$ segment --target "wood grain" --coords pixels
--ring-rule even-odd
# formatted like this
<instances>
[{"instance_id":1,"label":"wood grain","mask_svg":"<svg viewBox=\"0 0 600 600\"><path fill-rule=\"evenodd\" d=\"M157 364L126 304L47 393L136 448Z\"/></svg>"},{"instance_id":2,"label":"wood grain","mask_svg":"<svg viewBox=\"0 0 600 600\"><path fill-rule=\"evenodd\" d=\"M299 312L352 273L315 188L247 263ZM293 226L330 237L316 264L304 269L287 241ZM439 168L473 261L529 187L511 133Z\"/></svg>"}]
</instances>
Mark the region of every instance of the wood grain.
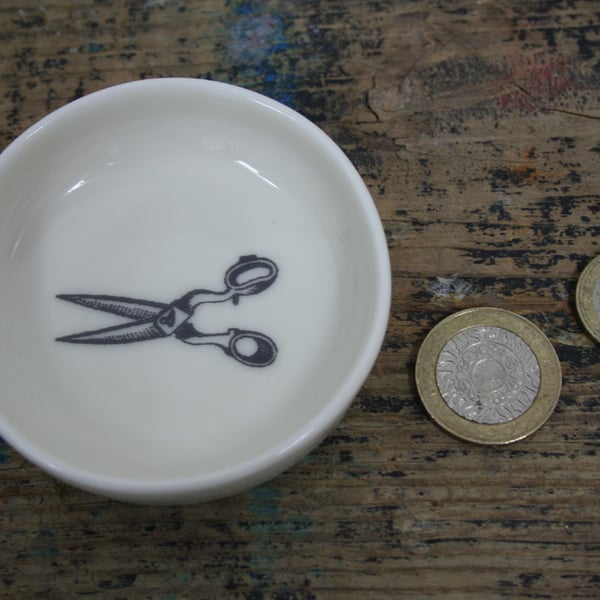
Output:
<instances>
[{"instance_id":1,"label":"wood grain","mask_svg":"<svg viewBox=\"0 0 600 600\"><path fill-rule=\"evenodd\" d=\"M285 102L320 125L346 152L368 184L386 230L393 270L393 299L389 329L378 362L342 423L306 459L276 479L243 494L215 502L184 507L135 507L90 496L50 479L4 444L0 446L0 598L239 598L258 599L427 598L497 600L509 598L594 599L600 598L599 349L585 334L575 312L574 291L579 272L598 251L600 199L600 11L594 0L367 1L119 0L8 0L0 6L0 138L4 146L46 113L92 91L124 81L163 76L203 77L239 84ZM416 394L412 370L419 345L433 324L458 309L480 305L505 307L531 319L549 336L562 363L563 388L557 411L534 436L505 448L480 447L451 438L428 419Z\"/></svg>"}]
</instances>

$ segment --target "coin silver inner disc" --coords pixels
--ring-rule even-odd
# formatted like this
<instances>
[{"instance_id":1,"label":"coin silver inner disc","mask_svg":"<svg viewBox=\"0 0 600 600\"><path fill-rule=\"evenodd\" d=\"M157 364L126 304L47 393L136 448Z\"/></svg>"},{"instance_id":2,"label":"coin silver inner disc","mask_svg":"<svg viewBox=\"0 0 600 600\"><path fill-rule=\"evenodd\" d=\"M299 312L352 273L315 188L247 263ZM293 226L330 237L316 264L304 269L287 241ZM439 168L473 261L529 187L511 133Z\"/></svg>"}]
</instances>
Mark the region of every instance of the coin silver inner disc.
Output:
<instances>
[{"instance_id":1,"label":"coin silver inner disc","mask_svg":"<svg viewBox=\"0 0 600 600\"><path fill-rule=\"evenodd\" d=\"M508 422L520 416L529 408L537 396L540 385L540 368L535 355L529 346L517 335L502 328L491 326L473 326L453 336L442 348L436 364L436 382L442 398L453 411L468 420L484 424L496 424Z\"/></svg>"}]
</instances>

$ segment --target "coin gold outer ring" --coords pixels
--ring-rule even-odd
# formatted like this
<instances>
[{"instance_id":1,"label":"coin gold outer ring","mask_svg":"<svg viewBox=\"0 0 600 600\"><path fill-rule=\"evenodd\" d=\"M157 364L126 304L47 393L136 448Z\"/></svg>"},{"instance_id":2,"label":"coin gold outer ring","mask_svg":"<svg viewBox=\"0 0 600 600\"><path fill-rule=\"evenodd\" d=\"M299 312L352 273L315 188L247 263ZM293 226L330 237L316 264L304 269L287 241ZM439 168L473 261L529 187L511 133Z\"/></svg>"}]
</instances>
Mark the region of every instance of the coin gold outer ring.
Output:
<instances>
[{"instance_id":1,"label":"coin gold outer ring","mask_svg":"<svg viewBox=\"0 0 600 600\"><path fill-rule=\"evenodd\" d=\"M576 292L576 305L581 320L587 332L598 342L600 342L600 316L594 306L594 295L595 287L600 277L600 256L592 260L584 269L578 281Z\"/></svg>"},{"instance_id":2,"label":"coin gold outer ring","mask_svg":"<svg viewBox=\"0 0 600 600\"><path fill-rule=\"evenodd\" d=\"M433 328L422 343L417 357L415 374L418 392L426 409L434 421L453 435L472 442L491 445L512 443L526 437L543 425L553 412L560 394L562 379L559 360L551 343L541 330L527 319L504 309L480 307L463 310L447 317ZM530 348L537 359L540 371L540 383L538 392L530 407L519 416L509 421L496 424L477 423L464 418L451 409L443 398L437 385L436 374L438 359L441 351L448 341L459 333L469 328L478 326L489 326L502 328L520 337Z\"/></svg>"}]
</instances>

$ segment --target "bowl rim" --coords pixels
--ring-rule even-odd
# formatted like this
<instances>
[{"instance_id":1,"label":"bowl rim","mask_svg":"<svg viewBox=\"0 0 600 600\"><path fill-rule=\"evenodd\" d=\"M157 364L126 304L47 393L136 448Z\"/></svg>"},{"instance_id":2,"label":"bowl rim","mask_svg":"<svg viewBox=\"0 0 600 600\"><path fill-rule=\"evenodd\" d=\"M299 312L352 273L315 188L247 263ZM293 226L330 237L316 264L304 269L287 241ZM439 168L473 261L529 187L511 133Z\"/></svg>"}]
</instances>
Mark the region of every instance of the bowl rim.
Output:
<instances>
[{"instance_id":1,"label":"bowl rim","mask_svg":"<svg viewBox=\"0 0 600 600\"><path fill-rule=\"evenodd\" d=\"M93 92L59 108L34 123L10 143L0 155L0 174L4 165L22 152L26 152L31 140L48 126L69 119L82 111L92 110L108 101L113 102L127 94L150 93L154 90L173 91L181 90L225 94L242 102L253 102L275 111L295 124L319 144L336 163L347 178L358 200L372 244L374 285L373 321L360 351L354 360L354 367L313 417L302 426L293 436L243 462L213 472L172 478L147 478L133 479L96 473L52 457L32 440L13 429L0 413L0 436L19 453L47 473L73 486L105 497L138 503L177 503L209 500L234 494L259 484L283 472L304 457L326 437L344 415L366 380L379 354L387 329L391 303L391 266L383 225L374 201L364 181L350 160L337 144L318 126L296 111L259 93L233 84L204 79L167 77L125 82Z\"/></svg>"}]
</instances>

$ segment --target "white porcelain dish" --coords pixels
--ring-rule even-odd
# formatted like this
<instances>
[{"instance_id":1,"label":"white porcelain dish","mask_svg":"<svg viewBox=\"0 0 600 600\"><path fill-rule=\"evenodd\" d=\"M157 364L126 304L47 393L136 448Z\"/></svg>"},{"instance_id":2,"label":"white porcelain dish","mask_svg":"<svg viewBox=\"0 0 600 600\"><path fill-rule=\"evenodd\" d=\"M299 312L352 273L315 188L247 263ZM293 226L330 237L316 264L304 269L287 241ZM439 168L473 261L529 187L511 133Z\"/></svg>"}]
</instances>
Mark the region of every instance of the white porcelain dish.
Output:
<instances>
[{"instance_id":1,"label":"white porcelain dish","mask_svg":"<svg viewBox=\"0 0 600 600\"><path fill-rule=\"evenodd\" d=\"M215 498L244 490L280 473L307 454L341 418L365 380L377 356L386 329L390 298L390 265L380 220L366 186L344 154L322 131L294 111L261 95L230 85L201 80L165 79L127 83L92 94L51 113L15 140L0 157L0 434L19 452L48 473L74 486L111 498L140 503L181 503Z\"/></svg>"}]
</instances>

